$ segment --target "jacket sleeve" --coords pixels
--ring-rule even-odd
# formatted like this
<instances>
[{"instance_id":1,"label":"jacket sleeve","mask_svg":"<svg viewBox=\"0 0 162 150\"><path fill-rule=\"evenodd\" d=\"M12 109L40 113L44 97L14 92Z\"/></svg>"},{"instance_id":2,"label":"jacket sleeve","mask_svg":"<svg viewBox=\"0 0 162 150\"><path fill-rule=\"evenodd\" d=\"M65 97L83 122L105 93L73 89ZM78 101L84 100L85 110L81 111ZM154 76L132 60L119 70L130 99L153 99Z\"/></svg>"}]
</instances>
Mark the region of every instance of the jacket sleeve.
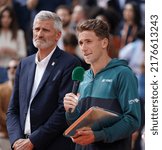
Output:
<instances>
[{"instance_id":1,"label":"jacket sleeve","mask_svg":"<svg viewBox=\"0 0 162 150\"><path fill-rule=\"evenodd\" d=\"M68 124L72 124L74 122L78 119L80 115L80 111L78 107L76 105L76 108L73 113L66 112L66 119L68 123Z\"/></svg>"},{"instance_id":2,"label":"jacket sleeve","mask_svg":"<svg viewBox=\"0 0 162 150\"><path fill-rule=\"evenodd\" d=\"M19 108L19 80L20 64L16 72L16 74L14 86L10 101L7 113L7 128L8 132L11 145L18 139L23 138L24 135L20 125ZM21 62L20 63L21 65Z\"/></svg>"},{"instance_id":3,"label":"jacket sleeve","mask_svg":"<svg viewBox=\"0 0 162 150\"><path fill-rule=\"evenodd\" d=\"M126 138L128 138L132 133L133 132L140 127L141 117L140 102L138 98L138 91L137 80L135 76L131 70L127 68L128 69L123 69L119 74L117 79L116 80L116 85L117 97L119 101L123 114L121 114L121 119L115 123L111 126L103 129L99 131L94 131L96 141L103 141L109 143Z\"/></svg>"}]
</instances>

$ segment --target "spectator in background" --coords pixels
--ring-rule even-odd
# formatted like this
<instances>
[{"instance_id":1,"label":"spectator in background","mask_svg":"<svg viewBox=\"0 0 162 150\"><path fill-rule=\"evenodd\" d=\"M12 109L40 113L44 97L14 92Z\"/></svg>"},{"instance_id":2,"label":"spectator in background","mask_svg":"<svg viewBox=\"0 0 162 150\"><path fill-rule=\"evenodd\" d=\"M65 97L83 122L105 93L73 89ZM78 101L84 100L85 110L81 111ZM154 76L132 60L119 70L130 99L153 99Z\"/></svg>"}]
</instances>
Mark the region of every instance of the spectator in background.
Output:
<instances>
[{"instance_id":1,"label":"spectator in background","mask_svg":"<svg viewBox=\"0 0 162 150\"><path fill-rule=\"evenodd\" d=\"M67 32L63 37L64 50L70 54L74 56L81 62L81 66L86 70L89 69L90 66L82 59L83 57L82 55L81 57L78 51L78 41L76 35L73 33Z\"/></svg>"},{"instance_id":2,"label":"spectator in background","mask_svg":"<svg viewBox=\"0 0 162 150\"><path fill-rule=\"evenodd\" d=\"M122 16L123 18L122 13L122 12L126 3L132 2L136 2L138 6L139 6L145 2L142 2L146 0L108 0L107 3L108 8L110 8L110 7L117 11L117 12L120 16L122 20L123 19Z\"/></svg>"},{"instance_id":3,"label":"spectator in background","mask_svg":"<svg viewBox=\"0 0 162 150\"><path fill-rule=\"evenodd\" d=\"M10 149L10 145L8 137L7 129L6 124L6 114L8 106L12 91L14 83L15 77L16 69L18 65L19 61L15 59L11 59L9 62L8 67L7 65L7 70L8 78L9 80L2 84L0 84L0 150L8 150Z\"/></svg>"},{"instance_id":4,"label":"spectator in background","mask_svg":"<svg viewBox=\"0 0 162 150\"><path fill-rule=\"evenodd\" d=\"M126 3L126 4L123 11L123 22L120 24L119 31L120 29L119 33L121 37L121 43L120 47L122 48L123 47L127 44L135 40L136 35L137 31L141 28L141 19L140 10L137 4L138 3L132 2L128 2L130 3Z\"/></svg>"},{"instance_id":5,"label":"spectator in background","mask_svg":"<svg viewBox=\"0 0 162 150\"><path fill-rule=\"evenodd\" d=\"M56 8L56 13L60 18L62 20L63 28L63 32L68 32L73 31L70 29L70 25L69 27L71 20L71 15L72 13L71 8L65 5L60 5L60 6Z\"/></svg>"},{"instance_id":6,"label":"spectator in background","mask_svg":"<svg viewBox=\"0 0 162 150\"><path fill-rule=\"evenodd\" d=\"M9 6L12 7L15 13L16 18L18 26L18 27L24 31L26 43L28 43L29 39L29 35L30 35L29 29L31 29L30 22L31 24L31 19L30 17L31 13L27 5L27 1L29 0L5 0L6 1L5 5L1 8L7 7L5 6ZM3 1L5 1L3 0L1 0Z\"/></svg>"},{"instance_id":7,"label":"spectator in background","mask_svg":"<svg viewBox=\"0 0 162 150\"><path fill-rule=\"evenodd\" d=\"M0 0L0 12L3 8L4 10L4 6L5 8L8 4L8 0Z\"/></svg>"},{"instance_id":8,"label":"spectator in background","mask_svg":"<svg viewBox=\"0 0 162 150\"><path fill-rule=\"evenodd\" d=\"M91 8L97 6L97 1L95 0L73 0L76 2L75 5L79 5L77 4L84 6L82 7L86 6L91 7Z\"/></svg>"},{"instance_id":9,"label":"spectator in background","mask_svg":"<svg viewBox=\"0 0 162 150\"><path fill-rule=\"evenodd\" d=\"M19 23L19 19L25 21L29 21L29 17L28 20L24 20L26 19L26 14L24 14L28 12L26 12L26 8L23 6L27 6L26 3L28 0L0 0L0 11L6 7L7 6L9 6L13 8L15 12L17 20ZM20 22L20 27L24 28L23 27L23 25L26 26L27 23L28 25L28 22L26 22L26 24L23 22L23 24L21 24ZM23 17L25 18L22 18L22 16L23 14L24 15Z\"/></svg>"},{"instance_id":10,"label":"spectator in background","mask_svg":"<svg viewBox=\"0 0 162 150\"><path fill-rule=\"evenodd\" d=\"M63 37L65 33L66 35L66 32L74 32L70 26L71 18L71 12L72 14L70 7L69 7L65 5L61 5L57 8L56 9L56 14L61 18L63 26L62 35L59 41L58 42L58 46L62 49L64 50L63 41Z\"/></svg>"},{"instance_id":11,"label":"spectator in background","mask_svg":"<svg viewBox=\"0 0 162 150\"><path fill-rule=\"evenodd\" d=\"M144 62L141 66L142 69L140 70L142 70L141 73L138 78L138 83L139 85L138 90L140 99L141 107L141 125L139 129L132 134L132 150L145 150L144 147L145 141L143 137L145 133L145 66Z\"/></svg>"},{"instance_id":12,"label":"spectator in background","mask_svg":"<svg viewBox=\"0 0 162 150\"><path fill-rule=\"evenodd\" d=\"M78 24L79 23L85 20L89 17L88 14L88 7L86 6L82 7L84 6L77 4L79 5L74 6L71 20L71 27L75 32L76 27Z\"/></svg>"},{"instance_id":13,"label":"spectator in background","mask_svg":"<svg viewBox=\"0 0 162 150\"><path fill-rule=\"evenodd\" d=\"M139 76L142 72L142 67L141 67L144 62L145 54L145 29L143 28L137 31L136 40L132 42L131 42L125 46L121 49L120 48L119 54L119 58L127 60L129 65L132 69L136 75L138 79Z\"/></svg>"},{"instance_id":14,"label":"spectator in background","mask_svg":"<svg viewBox=\"0 0 162 150\"><path fill-rule=\"evenodd\" d=\"M99 8L98 6L98 9L94 8L92 9L97 13L92 15L91 18L95 18L103 20L107 22L109 26L109 31L111 35L110 36L110 42L111 40L109 47L110 45L109 52L109 56L112 58L117 58L118 56L118 54L120 46L120 37L117 33L117 28L119 24L119 20L120 20L118 15L115 10L111 9L112 8L107 9ZM97 10L99 11L96 11Z\"/></svg>"},{"instance_id":15,"label":"spectator in background","mask_svg":"<svg viewBox=\"0 0 162 150\"><path fill-rule=\"evenodd\" d=\"M69 5L71 4L71 0L47 0L49 1L45 0L27 0L27 5L32 9L36 11L36 13L37 13L42 10L44 10L55 11L58 6L63 5Z\"/></svg>"},{"instance_id":16,"label":"spectator in background","mask_svg":"<svg viewBox=\"0 0 162 150\"><path fill-rule=\"evenodd\" d=\"M15 12L17 21L20 28L21 29L24 31L27 45L28 45L30 36L30 32L29 32L31 29L31 11L29 7L28 9L27 0L12 0L12 6Z\"/></svg>"},{"instance_id":17,"label":"spectator in background","mask_svg":"<svg viewBox=\"0 0 162 150\"><path fill-rule=\"evenodd\" d=\"M12 57L19 58L25 57L26 55L26 45L25 41L24 32L18 28L16 20L14 11L11 7L7 6L0 12L0 66L5 67L7 67L8 62L9 62Z\"/></svg>"},{"instance_id":18,"label":"spectator in background","mask_svg":"<svg viewBox=\"0 0 162 150\"><path fill-rule=\"evenodd\" d=\"M64 48L66 52L67 52L72 55L76 56L77 54L77 50L76 49L78 45L78 41L76 35L73 33L67 32L63 37Z\"/></svg>"}]
</instances>

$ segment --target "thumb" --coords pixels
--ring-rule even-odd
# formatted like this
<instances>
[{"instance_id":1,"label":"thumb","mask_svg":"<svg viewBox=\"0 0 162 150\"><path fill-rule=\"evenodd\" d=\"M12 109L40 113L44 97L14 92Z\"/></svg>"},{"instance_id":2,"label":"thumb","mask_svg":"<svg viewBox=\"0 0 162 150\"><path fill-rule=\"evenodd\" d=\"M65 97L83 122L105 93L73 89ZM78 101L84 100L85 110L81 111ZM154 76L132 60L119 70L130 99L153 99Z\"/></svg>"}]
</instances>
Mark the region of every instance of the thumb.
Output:
<instances>
[{"instance_id":1,"label":"thumb","mask_svg":"<svg viewBox=\"0 0 162 150\"><path fill-rule=\"evenodd\" d=\"M80 93L77 93L77 97L79 98L80 97Z\"/></svg>"}]
</instances>

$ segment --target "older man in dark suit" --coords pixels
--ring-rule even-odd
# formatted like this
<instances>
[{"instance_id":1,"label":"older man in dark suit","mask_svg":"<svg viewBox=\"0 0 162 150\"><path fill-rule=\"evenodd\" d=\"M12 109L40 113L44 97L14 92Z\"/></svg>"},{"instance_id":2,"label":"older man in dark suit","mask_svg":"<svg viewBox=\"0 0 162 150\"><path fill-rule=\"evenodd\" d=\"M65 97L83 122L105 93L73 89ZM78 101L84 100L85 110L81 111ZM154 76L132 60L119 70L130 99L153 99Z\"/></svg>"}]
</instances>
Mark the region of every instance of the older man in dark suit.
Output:
<instances>
[{"instance_id":1,"label":"older man in dark suit","mask_svg":"<svg viewBox=\"0 0 162 150\"><path fill-rule=\"evenodd\" d=\"M73 143L62 135L67 126L65 119L65 111L63 105L63 98L66 93L71 91L72 87L71 73L74 67L79 65L79 62L72 56L61 50L57 47L57 43L61 35L62 25L60 18L54 13L47 11L40 11L35 17L33 25L33 42L34 46L38 48L38 53L23 59L17 69L14 89L9 106L7 114L7 127L11 144L14 150L30 150L34 149L41 150L52 150L56 149L63 150L69 150L73 149Z\"/></svg>"}]
</instances>

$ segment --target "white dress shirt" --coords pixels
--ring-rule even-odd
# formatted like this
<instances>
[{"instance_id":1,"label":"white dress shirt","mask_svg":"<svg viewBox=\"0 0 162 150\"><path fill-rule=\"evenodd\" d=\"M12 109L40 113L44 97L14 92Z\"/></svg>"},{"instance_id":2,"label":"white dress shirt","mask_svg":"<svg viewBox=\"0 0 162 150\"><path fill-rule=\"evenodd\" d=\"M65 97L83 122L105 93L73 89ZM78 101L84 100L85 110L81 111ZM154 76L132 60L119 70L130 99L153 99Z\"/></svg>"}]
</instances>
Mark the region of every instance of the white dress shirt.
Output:
<instances>
[{"instance_id":1,"label":"white dress shirt","mask_svg":"<svg viewBox=\"0 0 162 150\"><path fill-rule=\"evenodd\" d=\"M30 114L30 110L31 104L35 95L36 91L41 80L46 68L51 57L55 50L54 48L49 55L39 62L38 59L38 53L37 53L35 58L36 68L35 74L34 81L33 85L32 90L30 101L27 114L25 124L24 134L30 135L31 133L31 129Z\"/></svg>"}]
</instances>

